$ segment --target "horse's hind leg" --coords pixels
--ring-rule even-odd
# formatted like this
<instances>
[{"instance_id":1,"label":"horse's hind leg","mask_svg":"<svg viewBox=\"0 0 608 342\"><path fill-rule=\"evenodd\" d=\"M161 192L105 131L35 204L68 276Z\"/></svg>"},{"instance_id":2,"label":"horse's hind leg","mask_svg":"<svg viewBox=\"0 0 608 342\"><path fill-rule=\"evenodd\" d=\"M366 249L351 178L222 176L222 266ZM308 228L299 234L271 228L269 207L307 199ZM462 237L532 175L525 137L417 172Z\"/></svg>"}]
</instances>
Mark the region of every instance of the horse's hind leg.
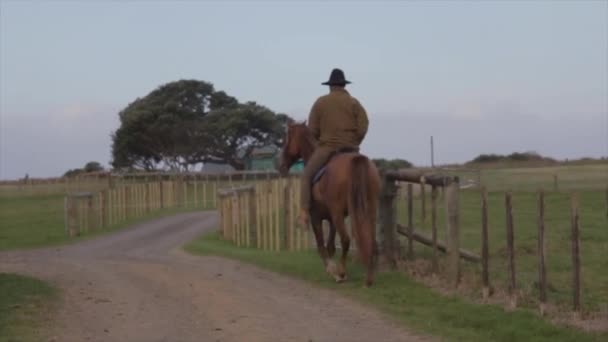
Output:
<instances>
[{"instance_id":1,"label":"horse's hind leg","mask_svg":"<svg viewBox=\"0 0 608 342\"><path fill-rule=\"evenodd\" d=\"M340 236L341 245L342 249L342 253L338 270L336 275L334 275L337 282L341 282L346 280L346 261L350 246L350 238L344 222L344 216L336 215L332 219L333 224Z\"/></svg>"},{"instance_id":2,"label":"horse's hind leg","mask_svg":"<svg viewBox=\"0 0 608 342\"><path fill-rule=\"evenodd\" d=\"M311 223L315 237L316 242L317 246L318 252L322 260L325 267L327 267L328 259L328 253L324 243L324 238L322 228L322 221L318 215L313 210L311 213Z\"/></svg>"},{"instance_id":3,"label":"horse's hind leg","mask_svg":"<svg viewBox=\"0 0 608 342\"><path fill-rule=\"evenodd\" d=\"M373 231L371 230L365 230L361 232L362 243L360 245L362 249L361 254L363 263L366 267L367 271L365 286L368 287L372 285L374 281L375 272L377 271L378 263L378 248ZM373 221L371 222L375 222L375 215L372 215Z\"/></svg>"},{"instance_id":4,"label":"horse's hind leg","mask_svg":"<svg viewBox=\"0 0 608 342\"><path fill-rule=\"evenodd\" d=\"M336 229L334 224L330 219L329 224L329 231L327 245L327 249L329 257L329 258L333 258L335 254L336 248L335 243Z\"/></svg>"}]
</instances>

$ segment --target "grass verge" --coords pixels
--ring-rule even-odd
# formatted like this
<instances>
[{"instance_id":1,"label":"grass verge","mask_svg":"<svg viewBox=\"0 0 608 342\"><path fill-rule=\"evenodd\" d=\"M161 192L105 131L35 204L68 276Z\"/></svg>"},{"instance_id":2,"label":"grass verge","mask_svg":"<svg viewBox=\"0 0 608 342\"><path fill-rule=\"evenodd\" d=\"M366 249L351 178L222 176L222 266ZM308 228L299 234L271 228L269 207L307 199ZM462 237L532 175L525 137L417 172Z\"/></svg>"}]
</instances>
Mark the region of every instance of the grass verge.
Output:
<instances>
[{"instance_id":1,"label":"grass verge","mask_svg":"<svg viewBox=\"0 0 608 342\"><path fill-rule=\"evenodd\" d=\"M468 302L458 297L442 295L421 284L417 283L401 272L383 272L378 275L374 287L370 289L362 288L364 272L360 265L349 263L349 282L337 286L323 271L319 259L315 252L271 252L248 248L238 248L230 243L220 239L217 233L203 235L203 236L185 246L186 251L194 254L223 256L254 264L270 270L305 280L319 286L330 288L337 292L378 308L404 323L410 328L420 333L437 336L447 340L463 341L598 341L607 339L608 334L588 333L571 328L555 326L528 310L520 309L513 312L505 312L502 307L495 305L481 305Z\"/></svg>"},{"instance_id":2,"label":"grass verge","mask_svg":"<svg viewBox=\"0 0 608 342\"><path fill-rule=\"evenodd\" d=\"M45 339L38 327L44 313L48 311L49 307L57 295L57 290L44 282L36 279L20 275L7 273L0 273L0 341L40 341Z\"/></svg>"}]
</instances>

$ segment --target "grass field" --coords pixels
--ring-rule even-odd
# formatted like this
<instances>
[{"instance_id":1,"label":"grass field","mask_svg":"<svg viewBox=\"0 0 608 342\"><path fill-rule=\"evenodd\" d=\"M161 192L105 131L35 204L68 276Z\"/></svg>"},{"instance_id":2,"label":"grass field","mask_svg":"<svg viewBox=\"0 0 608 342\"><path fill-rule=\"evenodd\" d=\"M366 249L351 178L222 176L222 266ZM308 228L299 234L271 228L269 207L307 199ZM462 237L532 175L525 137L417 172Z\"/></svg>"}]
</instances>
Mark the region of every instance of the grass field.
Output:
<instances>
[{"instance_id":1,"label":"grass field","mask_svg":"<svg viewBox=\"0 0 608 342\"><path fill-rule=\"evenodd\" d=\"M508 314L502 307L494 305L479 305L471 303L461 298L441 295L400 272L383 272L378 275L376 284L370 289L362 288L364 273L361 267L353 263L348 264L349 282L338 285L324 273L319 257L314 251L300 252L271 252L248 248L238 248L230 243L219 239L216 233L203 236L185 247L191 253L206 255L217 255L236 259L308 281L315 285L333 289L338 293L377 307L416 331L441 337L446 340L464 341L601 341L608 338L608 334L586 333L574 329L554 326L528 310L520 309Z\"/></svg>"},{"instance_id":2,"label":"grass field","mask_svg":"<svg viewBox=\"0 0 608 342\"><path fill-rule=\"evenodd\" d=\"M34 327L39 326L41 318L49 311L54 299L57 295L56 290L43 282L32 278L19 275L0 273L0 341L42 341L47 339Z\"/></svg>"},{"instance_id":3,"label":"grass field","mask_svg":"<svg viewBox=\"0 0 608 342\"><path fill-rule=\"evenodd\" d=\"M38 196L21 196L14 198L0 197L0 251L6 250L43 247L76 242L110 232L122 229L137 223L182 212L197 210L193 207L162 209L140 218L128 220L103 229L94 230L79 236L70 238L65 231L63 204L63 195L42 195Z\"/></svg>"},{"instance_id":4,"label":"grass field","mask_svg":"<svg viewBox=\"0 0 608 342\"><path fill-rule=\"evenodd\" d=\"M546 217L547 261L549 288L549 303L557 304L567 311L571 296L570 211L569 191L579 191L581 214L582 288L583 308L588 311L608 311L608 260L605 256L608 251L608 220L606 216L605 188L608 183L608 164L597 164L585 166L569 166L557 168L519 168L483 170L480 177L489 190L490 268L491 282L499 290L506 285L506 241L504 201L504 189L514 189L513 202L515 227L516 267L521 299L519 303L524 309L535 308L537 295L536 224L536 188L546 188ZM466 304L465 299L443 298L402 274L388 273L381 275L385 285L378 286L381 290L361 292L355 280L338 290L379 306L420 330L458 339L485 340L540 340L537 334L552 336L559 340L595 340L599 335L584 334L566 329L556 329L525 310L507 317L499 307ZM134 223L183 211L195 210L193 203L212 203L214 194L207 188L207 198L203 199L201 186L197 185L198 197L194 198L194 185L187 186L187 208L163 210L137 220L132 220L76 238L69 238L64 229L63 195L44 194L31 195L0 192L0 250L41 247L75 242L108 232L124 228ZM236 249L221 241L209 237L190 245L191 250L234 257L307 279L323 286L333 286L320 267L318 258L314 252L280 254L247 249ZM473 189L460 191L461 246L479 254L480 248L481 212L479 192ZM468 286L468 296L479 298L480 266L466 263L464 277ZM415 203L415 227L430 235L430 212L424 225L420 219L420 201ZM416 255L419 260L430 260L430 248L416 244ZM439 238L444 240L445 230L443 208L439 207ZM400 199L398 205L399 222L406 223L405 201ZM553 192L553 173L558 175L558 192ZM361 279L361 269L352 268L351 276ZM501 324L502 319L516 319L514 326ZM0 277L0 289L12 280ZM219 187L230 187L225 181ZM234 186L244 184L235 182Z\"/></svg>"},{"instance_id":5,"label":"grass field","mask_svg":"<svg viewBox=\"0 0 608 342\"><path fill-rule=\"evenodd\" d=\"M132 219L104 229L100 229L71 239L65 231L64 194L46 194L42 193L34 195L22 194L18 195L12 192L0 192L0 251L5 250L23 248L34 248L75 242L104 233L117 230L138 222L185 211L199 210L203 208L212 209L214 194L211 185L205 192L206 199L203 195L203 189L201 185L196 188L198 194L195 199L195 187L190 183L184 195L186 206L178 208L164 209L155 212L136 220Z\"/></svg>"},{"instance_id":6,"label":"grass field","mask_svg":"<svg viewBox=\"0 0 608 342\"><path fill-rule=\"evenodd\" d=\"M585 190L578 193L580 206L582 281L582 296L584 309L594 311L608 311L608 260L605 255L608 250L608 219L606 215L605 191ZM549 302L564 306L570 303L572 290L570 198L568 193L558 192L547 192L545 196L546 257L549 288ZM517 282L522 298L521 305L537 306L538 290L536 284L538 278L536 193L531 192L514 192L513 197L513 207ZM488 193L490 266L490 280L496 288L505 288L507 278L506 231L506 218L504 192L495 191ZM481 199L479 191L473 190L460 191L461 246L481 256ZM414 204L414 226L427 235L431 236L430 215L430 205L427 201L427 218L423 225L421 217L421 202L418 198ZM468 277L474 281L468 283L473 286L474 293L478 296L481 283L481 266L465 263ZM446 230L445 226L443 202L438 199L438 238L445 241ZM399 223L407 224L406 200L401 199L398 206ZM430 260L430 248L416 243L415 248L417 257Z\"/></svg>"},{"instance_id":7,"label":"grass field","mask_svg":"<svg viewBox=\"0 0 608 342\"><path fill-rule=\"evenodd\" d=\"M584 190L600 190L605 189L608 185L608 161L601 163L595 163L587 165L565 165L545 167L517 167L516 164L510 167L500 168L487 168L479 169L479 174L472 172L464 172L454 171L450 172L461 176L461 180L471 179L476 181L480 180L482 184L486 185L489 191L501 191L510 190L518 192L529 191L535 191L539 188L543 188L548 191L554 189L554 176L557 176L557 186L559 191Z\"/></svg>"}]
</instances>

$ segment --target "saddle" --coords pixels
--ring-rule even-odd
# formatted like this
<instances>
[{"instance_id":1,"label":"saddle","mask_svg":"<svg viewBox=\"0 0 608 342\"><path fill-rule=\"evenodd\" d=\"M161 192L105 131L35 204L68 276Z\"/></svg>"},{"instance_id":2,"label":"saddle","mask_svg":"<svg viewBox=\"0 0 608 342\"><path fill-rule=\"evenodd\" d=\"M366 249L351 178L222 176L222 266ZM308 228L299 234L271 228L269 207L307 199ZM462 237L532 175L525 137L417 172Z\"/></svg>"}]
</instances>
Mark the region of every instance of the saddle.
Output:
<instances>
[{"instance_id":1,"label":"saddle","mask_svg":"<svg viewBox=\"0 0 608 342\"><path fill-rule=\"evenodd\" d=\"M313 177L313 179L311 185L315 184L319 181L326 171L327 170L327 166L332 159L337 156L342 154L353 153L358 153L360 149L353 147L343 147L332 152L327 160L323 166L317 171Z\"/></svg>"}]
</instances>

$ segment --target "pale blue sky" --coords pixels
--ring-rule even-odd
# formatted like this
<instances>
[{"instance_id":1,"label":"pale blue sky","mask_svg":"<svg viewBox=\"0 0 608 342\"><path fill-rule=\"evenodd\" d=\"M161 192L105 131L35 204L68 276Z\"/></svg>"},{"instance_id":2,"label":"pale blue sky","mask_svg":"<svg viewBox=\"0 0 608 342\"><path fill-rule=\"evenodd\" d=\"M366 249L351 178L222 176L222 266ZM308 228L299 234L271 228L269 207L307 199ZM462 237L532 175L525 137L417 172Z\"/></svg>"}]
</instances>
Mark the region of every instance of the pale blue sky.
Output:
<instances>
[{"instance_id":1,"label":"pale blue sky","mask_svg":"<svg viewBox=\"0 0 608 342\"><path fill-rule=\"evenodd\" d=\"M137 97L142 97L161 84L184 78L206 80L242 101L253 100L299 119L305 119L313 100L327 91L321 85L333 67L342 67L353 84L348 88L366 108L370 117L370 130L362 149L373 157L405 158L419 165L429 164L429 135L435 135L437 163L462 162L481 154L533 150L558 158L608 156L608 1L419 1L365 2L361 1L259 2L172 2L150 1L114 2L24 2L0 0L0 178L59 175L92 159L107 165L110 159L110 133L118 127L117 112Z\"/></svg>"}]
</instances>

